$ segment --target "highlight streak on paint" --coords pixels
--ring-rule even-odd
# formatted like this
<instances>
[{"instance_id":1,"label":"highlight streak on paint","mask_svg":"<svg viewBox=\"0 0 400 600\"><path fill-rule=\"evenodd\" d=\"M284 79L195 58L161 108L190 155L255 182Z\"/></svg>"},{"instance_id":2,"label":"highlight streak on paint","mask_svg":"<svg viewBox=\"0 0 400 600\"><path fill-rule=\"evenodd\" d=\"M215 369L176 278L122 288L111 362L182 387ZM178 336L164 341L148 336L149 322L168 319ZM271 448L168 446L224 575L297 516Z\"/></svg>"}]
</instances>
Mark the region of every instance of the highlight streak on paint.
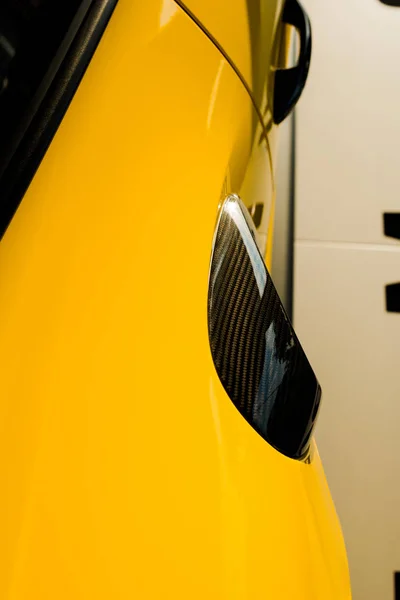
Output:
<instances>
[{"instance_id":1,"label":"highlight streak on paint","mask_svg":"<svg viewBox=\"0 0 400 600\"><path fill-rule=\"evenodd\" d=\"M216 99L220 82L221 77L223 68L225 64L225 59L221 59L220 63L211 93L208 111L207 120L207 129L209 129L211 125L211 122L214 111Z\"/></svg>"}]
</instances>

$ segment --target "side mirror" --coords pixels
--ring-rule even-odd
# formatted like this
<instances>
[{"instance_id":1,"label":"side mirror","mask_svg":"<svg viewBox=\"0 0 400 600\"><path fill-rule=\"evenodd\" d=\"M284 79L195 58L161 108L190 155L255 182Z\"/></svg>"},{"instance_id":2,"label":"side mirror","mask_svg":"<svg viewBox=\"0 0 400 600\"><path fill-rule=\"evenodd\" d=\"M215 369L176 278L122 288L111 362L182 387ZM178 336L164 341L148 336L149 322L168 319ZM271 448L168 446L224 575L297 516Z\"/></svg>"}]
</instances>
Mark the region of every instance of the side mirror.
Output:
<instances>
[{"instance_id":1,"label":"side mirror","mask_svg":"<svg viewBox=\"0 0 400 600\"><path fill-rule=\"evenodd\" d=\"M294 107L298 100L303 90L307 79L311 57L312 42L310 21L306 12L297 0L286 0L285 6L282 15L282 22L295 27L299 33L300 41L299 56L297 65L293 67L285 69L277 69L275 75L273 105L273 119L276 124L281 123L288 115Z\"/></svg>"}]
</instances>

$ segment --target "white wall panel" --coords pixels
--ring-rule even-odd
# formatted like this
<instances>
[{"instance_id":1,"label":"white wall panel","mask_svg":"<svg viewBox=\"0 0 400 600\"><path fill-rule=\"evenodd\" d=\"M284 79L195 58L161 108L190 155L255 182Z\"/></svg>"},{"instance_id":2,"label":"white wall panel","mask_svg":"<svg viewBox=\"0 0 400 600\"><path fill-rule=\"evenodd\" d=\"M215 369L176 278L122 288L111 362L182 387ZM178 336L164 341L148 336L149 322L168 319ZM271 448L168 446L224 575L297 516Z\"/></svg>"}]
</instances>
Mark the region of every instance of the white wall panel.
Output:
<instances>
[{"instance_id":1,"label":"white wall panel","mask_svg":"<svg viewBox=\"0 0 400 600\"><path fill-rule=\"evenodd\" d=\"M300 339L322 385L323 393L322 407L316 433L318 445L341 521L348 551L354 600L393 600L393 572L400 569L400 314L386 313L384 285L400 280L400 248L380 245L298 242L295 248L295 304L294 323Z\"/></svg>"},{"instance_id":2,"label":"white wall panel","mask_svg":"<svg viewBox=\"0 0 400 600\"><path fill-rule=\"evenodd\" d=\"M382 213L386 211L400 211L400 9L386 6L376 0L302 0L311 18L313 30L313 51L309 80L298 108L297 149L297 235L299 239L388 243L399 243L383 238Z\"/></svg>"}]
</instances>

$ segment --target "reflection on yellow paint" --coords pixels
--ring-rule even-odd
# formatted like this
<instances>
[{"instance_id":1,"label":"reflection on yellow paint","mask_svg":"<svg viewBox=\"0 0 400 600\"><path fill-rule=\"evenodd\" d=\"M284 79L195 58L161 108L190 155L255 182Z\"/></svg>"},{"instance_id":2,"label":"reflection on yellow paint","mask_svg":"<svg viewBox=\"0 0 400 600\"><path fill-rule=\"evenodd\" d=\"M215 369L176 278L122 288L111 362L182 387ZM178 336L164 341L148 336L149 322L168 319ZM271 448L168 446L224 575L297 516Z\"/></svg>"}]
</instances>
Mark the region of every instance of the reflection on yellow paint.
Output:
<instances>
[{"instance_id":1,"label":"reflection on yellow paint","mask_svg":"<svg viewBox=\"0 0 400 600\"><path fill-rule=\"evenodd\" d=\"M225 62L225 59L222 59L219 66L211 92L208 111L207 118L207 128L209 129L211 125L212 117L214 112L215 104L217 96L220 83L221 77Z\"/></svg>"},{"instance_id":2,"label":"reflection on yellow paint","mask_svg":"<svg viewBox=\"0 0 400 600\"><path fill-rule=\"evenodd\" d=\"M179 9L178 5L172 0L164 0L161 7L160 20L160 26L161 28L168 24L171 20L177 13Z\"/></svg>"}]
</instances>

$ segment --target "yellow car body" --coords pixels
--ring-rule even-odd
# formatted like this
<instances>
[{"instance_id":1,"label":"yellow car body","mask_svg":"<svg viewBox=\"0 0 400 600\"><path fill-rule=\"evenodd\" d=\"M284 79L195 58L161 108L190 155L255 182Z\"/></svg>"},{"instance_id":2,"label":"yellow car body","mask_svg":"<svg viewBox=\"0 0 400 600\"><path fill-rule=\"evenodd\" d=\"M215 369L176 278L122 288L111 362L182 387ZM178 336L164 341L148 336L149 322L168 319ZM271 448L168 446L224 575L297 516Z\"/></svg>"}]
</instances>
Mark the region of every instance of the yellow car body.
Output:
<instances>
[{"instance_id":1,"label":"yellow car body","mask_svg":"<svg viewBox=\"0 0 400 600\"><path fill-rule=\"evenodd\" d=\"M207 322L207 297L211 250L220 200L230 193L238 194L250 209L261 202L265 208L258 239L270 265L274 198L274 128L268 125L267 102L273 42L278 34L281 0L249 2L261 18L258 38L251 40L246 0L189 1L184 5L168 0L119 0L70 104L0 243L1 468L0 473L0 599L5 600L202 599L349 600L350 590L346 555L340 528L314 441L308 461L290 459L273 448L248 424L229 399L217 375L210 350ZM254 70L252 52L263 49L265 60Z\"/></svg>"}]
</instances>

